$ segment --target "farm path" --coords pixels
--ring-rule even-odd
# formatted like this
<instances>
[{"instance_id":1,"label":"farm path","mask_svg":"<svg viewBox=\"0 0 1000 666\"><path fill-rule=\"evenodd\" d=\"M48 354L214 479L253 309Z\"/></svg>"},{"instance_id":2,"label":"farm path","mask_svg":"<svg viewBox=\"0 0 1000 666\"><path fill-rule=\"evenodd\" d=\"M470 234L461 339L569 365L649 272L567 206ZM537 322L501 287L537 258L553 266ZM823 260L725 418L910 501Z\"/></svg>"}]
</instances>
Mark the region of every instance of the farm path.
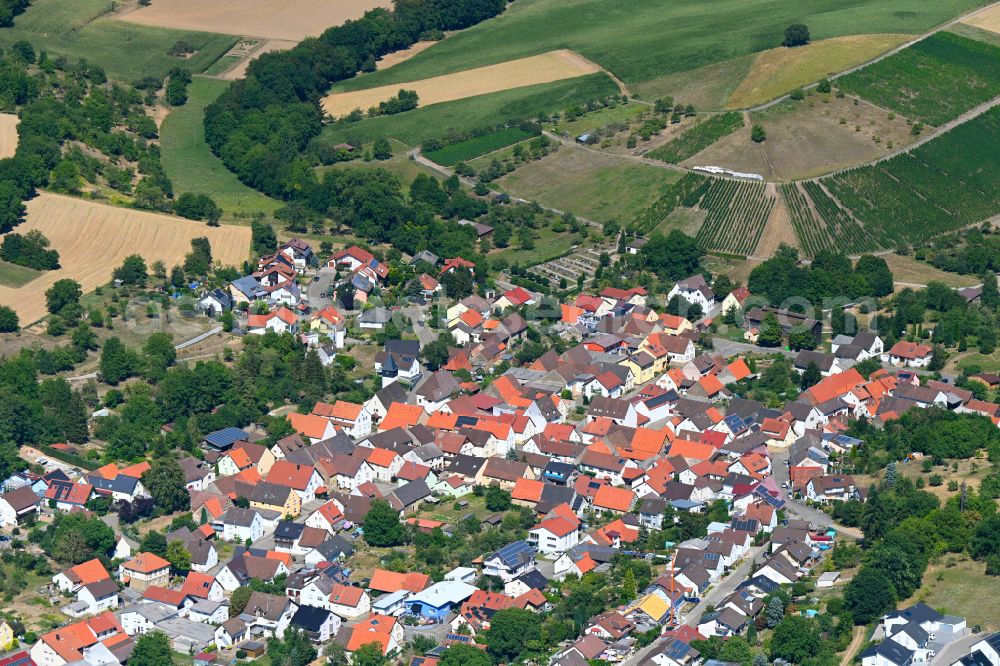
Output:
<instances>
[{"instance_id":1,"label":"farm path","mask_svg":"<svg viewBox=\"0 0 1000 666\"><path fill-rule=\"evenodd\" d=\"M435 171L447 179L454 174L453 170L438 164L430 160L422 155L419 147L410 150L407 155L417 163L427 167ZM603 229L603 224L598 222L581 217L577 215L577 220L598 229ZM471 178L459 176L460 181L464 184L470 187L474 187L477 181ZM558 215L563 215L565 211L539 204L542 209L546 210ZM496 196L502 194L500 191L491 189L488 196ZM527 202L522 199L514 199L519 202ZM558 138L553 134L548 136ZM542 133L548 135L547 131Z\"/></svg>"},{"instance_id":2,"label":"farm path","mask_svg":"<svg viewBox=\"0 0 1000 666\"><path fill-rule=\"evenodd\" d=\"M881 61L937 33L948 29L960 23L965 22L979 14L1000 6L1000 2L996 2L977 8L948 21L897 46L866 62L849 68L830 77L830 81L852 73ZM746 109L750 112L759 112L774 106L788 99L790 95L784 95L766 103ZM806 89L811 89L817 86L818 82L802 87Z\"/></svg>"},{"instance_id":3,"label":"farm path","mask_svg":"<svg viewBox=\"0 0 1000 666\"><path fill-rule=\"evenodd\" d=\"M851 664L854 655L863 643L865 636L865 627L863 626L854 627L852 641L846 649L841 659L840 666L848 666Z\"/></svg>"}]
</instances>

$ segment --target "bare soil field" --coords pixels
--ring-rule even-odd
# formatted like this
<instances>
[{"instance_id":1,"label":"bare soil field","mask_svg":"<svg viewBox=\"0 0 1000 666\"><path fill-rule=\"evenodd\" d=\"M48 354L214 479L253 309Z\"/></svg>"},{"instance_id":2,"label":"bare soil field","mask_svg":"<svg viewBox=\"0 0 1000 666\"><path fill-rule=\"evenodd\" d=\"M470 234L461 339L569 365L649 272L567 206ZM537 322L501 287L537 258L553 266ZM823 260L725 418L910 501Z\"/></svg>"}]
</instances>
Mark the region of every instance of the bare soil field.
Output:
<instances>
[{"instance_id":1,"label":"bare soil field","mask_svg":"<svg viewBox=\"0 0 1000 666\"><path fill-rule=\"evenodd\" d=\"M149 26L288 40L297 42L306 37L317 36L327 28L361 16L368 10L381 7L391 9L392 3L388 0L216 0L208 3L204 0L159 0L122 15L120 20Z\"/></svg>"},{"instance_id":2,"label":"bare soil field","mask_svg":"<svg viewBox=\"0 0 1000 666\"><path fill-rule=\"evenodd\" d=\"M1000 5L995 5L980 12L974 16L962 22L994 33L1000 34Z\"/></svg>"},{"instance_id":3,"label":"bare soil field","mask_svg":"<svg viewBox=\"0 0 1000 666\"><path fill-rule=\"evenodd\" d=\"M17 126L19 122L18 116L14 114L0 114L0 159L8 158L13 156L18 144L18 139Z\"/></svg>"},{"instance_id":4,"label":"bare soil field","mask_svg":"<svg viewBox=\"0 0 1000 666\"><path fill-rule=\"evenodd\" d=\"M168 267L179 264L190 250L190 239L203 236L209 237L214 259L224 264L238 265L249 256L250 228L233 226L209 227L203 223L157 213L116 207L96 202L48 193L42 193L27 203L27 221L16 228L19 233L37 228L50 239L52 247L60 252L61 269L47 272L21 288L0 287L0 303L16 309L23 326L46 316L44 291L59 279L71 278L79 282L85 293L109 281L113 270L130 254L140 253L149 264L156 260L163 260Z\"/></svg>"},{"instance_id":5,"label":"bare soil field","mask_svg":"<svg viewBox=\"0 0 1000 666\"><path fill-rule=\"evenodd\" d=\"M356 109L365 110L396 95L400 89L417 91L420 106L424 106L522 87L553 82L600 72L599 66L568 50L557 50L538 55L436 77L367 89L330 94L321 101L325 112L335 117L343 116Z\"/></svg>"},{"instance_id":6,"label":"bare soil field","mask_svg":"<svg viewBox=\"0 0 1000 666\"><path fill-rule=\"evenodd\" d=\"M866 62L906 41L910 36L897 34L878 34L846 36L817 41L801 47L769 49L758 54L748 74L732 94L727 104L728 108L745 108L766 102L800 87Z\"/></svg>"},{"instance_id":7,"label":"bare soil field","mask_svg":"<svg viewBox=\"0 0 1000 666\"><path fill-rule=\"evenodd\" d=\"M782 243L798 248L798 239L790 220L789 214L782 197L777 196L777 187L772 183L767 186L767 194L775 197L776 203L772 209L766 224L764 232L753 253L754 257L768 258L775 252Z\"/></svg>"},{"instance_id":8,"label":"bare soil field","mask_svg":"<svg viewBox=\"0 0 1000 666\"><path fill-rule=\"evenodd\" d=\"M915 141L905 118L863 101L813 93L800 102L788 101L760 113L751 114L751 123L686 161L685 166L711 164L761 174L770 179L783 180L807 179L872 161ZM767 140L760 144L753 143L750 139L751 124L760 124L766 131Z\"/></svg>"}]
</instances>

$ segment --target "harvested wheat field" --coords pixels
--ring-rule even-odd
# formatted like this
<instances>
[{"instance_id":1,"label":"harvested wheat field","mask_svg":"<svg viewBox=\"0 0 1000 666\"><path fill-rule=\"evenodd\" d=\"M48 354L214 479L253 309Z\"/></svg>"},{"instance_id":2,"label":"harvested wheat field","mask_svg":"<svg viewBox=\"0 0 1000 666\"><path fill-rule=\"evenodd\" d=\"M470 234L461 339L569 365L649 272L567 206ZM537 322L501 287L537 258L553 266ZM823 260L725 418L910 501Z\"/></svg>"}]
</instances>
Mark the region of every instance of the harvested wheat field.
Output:
<instances>
[{"instance_id":1,"label":"harvested wheat field","mask_svg":"<svg viewBox=\"0 0 1000 666\"><path fill-rule=\"evenodd\" d=\"M391 0L211 0L162 0L126 13L120 18L125 21L149 26L296 41L321 34L326 28L341 24L348 20L360 18L366 11L377 8L392 8Z\"/></svg>"},{"instance_id":2,"label":"harvested wheat field","mask_svg":"<svg viewBox=\"0 0 1000 666\"><path fill-rule=\"evenodd\" d=\"M735 90L726 104L727 108L744 108L764 103L800 87L845 70L866 63L913 37L899 34L876 34L839 37L817 41L801 47L769 49L758 54L748 74Z\"/></svg>"},{"instance_id":3,"label":"harvested wheat field","mask_svg":"<svg viewBox=\"0 0 1000 666\"><path fill-rule=\"evenodd\" d=\"M599 66L569 50L557 50L530 57L426 79L360 90L332 94L322 100L323 109L332 116L337 117L345 115L356 109L366 110L396 95L400 89L417 91L420 106L445 102L517 88L583 76L601 71Z\"/></svg>"},{"instance_id":4,"label":"harvested wheat field","mask_svg":"<svg viewBox=\"0 0 1000 666\"><path fill-rule=\"evenodd\" d=\"M962 22L994 33L1000 34L1000 4L996 4L981 11Z\"/></svg>"},{"instance_id":5,"label":"harvested wheat field","mask_svg":"<svg viewBox=\"0 0 1000 666\"><path fill-rule=\"evenodd\" d=\"M277 51L289 50L297 45L297 42L291 40L267 39L256 48L242 58L236 65L229 69L218 75L218 78L226 80L238 80L244 78L250 63L264 54Z\"/></svg>"},{"instance_id":6,"label":"harvested wheat field","mask_svg":"<svg viewBox=\"0 0 1000 666\"><path fill-rule=\"evenodd\" d=\"M12 157L15 153L18 143L18 139L17 126L19 122L18 116L14 114L0 114L0 159Z\"/></svg>"},{"instance_id":7,"label":"harvested wheat field","mask_svg":"<svg viewBox=\"0 0 1000 666\"><path fill-rule=\"evenodd\" d=\"M214 259L228 265L238 265L249 256L251 233L249 227L230 226L209 227L204 223L152 212L140 211L49 193L41 193L27 203L27 221L16 228L19 233L34 229L40 230L51 242L51 246L60 253L61 269L47 272L20 288L0 287L0 305L8 305L16 310L23 325L36 321L46 315L44 292L58 279L71 278L79 282L85 293L109 281L113 270L130 254L141 254L149 264L160 259L169 267L181 263L190 249L190 239L203 236L209 237Z\"/></svg>"},{"instance_id":8,"label":"harvested wheat field","mask_svg":"<svg viewBox=\"0 0 1000 666\"><path fill-rule=\"evenodd\" d=\"M423 51L438 43L437 41L424 40L414 43L411 47L393 52L385 55L376 62L376 70L382 70L406 61Z\"/></svg>"}]
</instances>

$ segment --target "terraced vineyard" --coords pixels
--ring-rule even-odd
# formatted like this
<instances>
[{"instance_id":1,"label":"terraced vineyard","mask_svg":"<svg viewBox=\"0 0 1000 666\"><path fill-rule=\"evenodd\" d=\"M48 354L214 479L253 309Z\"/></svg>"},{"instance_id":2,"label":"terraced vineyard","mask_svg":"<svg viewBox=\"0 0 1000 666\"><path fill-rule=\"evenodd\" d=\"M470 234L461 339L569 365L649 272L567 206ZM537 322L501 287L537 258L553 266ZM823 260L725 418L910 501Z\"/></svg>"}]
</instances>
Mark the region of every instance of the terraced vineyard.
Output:
<instances>
[{"instance_id":1,"label":"terraced vineyard","mask_svg":"<svg viewBox=\"0 0 1000 666\"><path fill-rule=\"evenodd\" d=\"M708 213L696 237L699 244L706 249L733 254L750 255L759 242L776 199L766 193L766 187L763 183L713 179L696 202L691 196L683 203L689 207L697 206Z\"/></svg>"},{"instance_id":2,"label":"terraced vineyard","mask_svg":"<svg viewBox=\"0 0 1000 666\"><path fill-rule=\"evenodd\" d=\"M882 163L855 169L822 179L824 186L861 222L874 243L882 247L892 247L902 242L921 242L937 235L976 224L1000 213L1000 106L909 152ZM832 231L835 215L842 214L831 201L829 213L824 202L814 200L832 233L838 237L845 234L842 230ZM817 186L806 191L812 197Z\"/></svg>"},{"instance_id":3,"label":"terraced vineyard","mask_svg":"<svg viewBox=\"0 0 1000 666\"><path fill-rule=\"evenodd\" d=\"M838 86L875 104L933 125L941 125L959 116L964 112L1000 94L1000 48L994 45L974 40L950 32L940 32L879 62L838 79Z\"/></svg>"},{"instance_id":4,"label":"terraced vineyard","mask_svg":"<svg viewBox=\"0 0 1000 666\"><path fill-rule=\"evenodd\" d=\"M713 116L707 120L693 127L680 136L647 153L647 157L675 164L691 157L713 144L720 139L731 134L744 126L743 115L737 112L728 112Z\"/></svg>"}]
</instances>

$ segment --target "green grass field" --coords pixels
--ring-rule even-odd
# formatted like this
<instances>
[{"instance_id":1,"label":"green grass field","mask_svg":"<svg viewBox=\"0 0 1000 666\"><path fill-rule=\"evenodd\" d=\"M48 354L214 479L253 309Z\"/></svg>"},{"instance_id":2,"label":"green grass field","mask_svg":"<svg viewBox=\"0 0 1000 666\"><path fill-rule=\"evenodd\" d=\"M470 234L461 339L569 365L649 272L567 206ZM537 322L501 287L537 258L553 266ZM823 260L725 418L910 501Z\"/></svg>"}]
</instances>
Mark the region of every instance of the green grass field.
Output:
<instances>
[{"instance_id":1,"label":"green grass field","mask_svg":"<svg viewBox=\"0 0 1000 666\"><path fill-rule=\"evenodd\" d=\"M509 127L499 131L475 137L445 146L438 150L428 152L423 155L429 159L444 166L452 166L496 151L536 136L517 127Z\"/></svg>"},{"instance_id":2,"label":"green grass field","mask_svg":"<svg viewBox=\"0 0 1000 666\"><path fill-rule=\"evenodd\" d=\"M426 166L419 164L407 156L408 146L397 141L390 139L393 155L389 160L366 162L362 160L354 160L347 162L342 162L329 166L316 167L317 175L321 175L329 170L342 169L383 169L395 175L400 181L404 195L408 195L410 186L417 175L423 174L433 176L441 180L441 174Z\"/></svg>"},{"instance_id":3,"label":"green grass field","mask_svg":"<svg viewBox=\"0 0 1000 666\"><path fill-rule=\"evenodd\" d=\"M419 145L425 138L440 137L453 133L460 133L497 124L505 121L536 117L540 113L550 113L617 93L616 85L604 74L593 74L560 82L526 87L418 108L401 114L368 118L349 124L338 123L325 128L322 136L333 143L345 141L368 143L381 136L392 137L411 146Z\"/></svg>"},{"instance_id":4,"label":"green grass field","mask_svg":"<svg viewBox=\"0 0 1000 666\"><path fill-rule=\"evenodd\" d=\"M27 40L37 49L45 49L51 57L62 56L72 60L85 59L104 68L109 76L131 82L148 75L162 76L172 67L180 65L196 73L203 71L236 43L239 37L209 33L156 28L131 24L104 17L113 4L110 0L34 0L26 11L15 18L14 27L0 30L0 47L5 48L20 40ZM189 59L167 56L167 51L180 39L187 42L197 50Z\"/></svg>"},{"instance_id":5,"label":"green grass field","mask_svg":"<svg viewBox=\"0 0 1000 666\"><path fill-rule=\"evenodd\" d=\"M624 224L664 194L671 184L680 178L681 172L635 163L616 156L599 154L568 146L560 146L556 152L540 160L530 162L502 178L497 184L511 195L538 202L542 205L572 212L585 218L600 222L616 220Z\"/></svg>"},{"instance_id":6,"label":"green grass field","mask_svg":"<svg viewBox=\"0 0 1000 666\"><path fill-rule=\"evenodd\" d=\"M946 564L934 564L928 568L921 588L910 602L899 604L904 607L915 601L922 601L939 612L966 617L969 626L980 625L985 629L994 631L1000 628L1000 610L992 604L983 602L983 590L994 589L995 579L984 574L985 564L953 555L947 555L942 558ZM951 561L955 561L954 566L946 566Z\"/></svg>"},{"instance_id":7,"label":"green grass field","mask_svg":"<svg viewBox=\"0 0 1000 666\"><path fill-rule=\"evenodd\" d=\"M514 245L489 255L490 260L503 259L512 265L531 266L546 262L568 253L572 247L580 242L580 235L565 232L561 233L554 232L549 228L537 229L537 236L534 240L534 247L530 249L522 249Z\"/></svg>"},{"instance_id":8,"label":"green grass field","mask_svg":"<svg viewBox=\"0 0 1000 666\"><path fill-rule=\"evenodd\" d=\"M283 204L242 184L211 151L204 139L203 111L230 83L225 81L200 77L195 77L189 87L189 99L186 105L173 109L163 122L161 129L161 160L167 174L172 180L176 196L185 192L202 193L211 196L229 217L236 215L245 216L259 211L270 214Z\"/></svg>"},{"instance_id":9,"label":"green grass field","mask_svg":"<svg viewBox=\"0 0 1000 666\"><path fill-rule=\"evenodd\" d=\"M3 261L0 261L0 285L16 288L25 285L43 274L42 272Z\"/></svg>"},{"instance_id":10,"label":"green grass field","mask_svg":"<svg viewBox=\"0 0 1000 666\"><path fill-rule=\"evenodd\" d=\"M627 124L635 120L643 113L651 110L650 105L639 103L630 103L601 109L587 113L580 117L572 118L563 117L555 127L556 131L562 133L564 132L575 136L602 128L612 124L623 123Z\"/></svg>"},{"instance_id":11,"label":"green grass field","mask_svg":"<svg viewBox=\"0 0 1000 666\"><path fill-rule=\"evenodd\" d=\"M799 21L809 26L813 40L856 33L919 33L982 3L977 0L856 0L846 3L841 0L815 0L777 3L767 0L634 0L518 0L502 15L457 34L394 67L339 84L335 90L360 89L415 80L533 55L559 48L573 49L608 69L629 84L636 84L779 46L785 26Z\"/></svg>"}]
</instances>

